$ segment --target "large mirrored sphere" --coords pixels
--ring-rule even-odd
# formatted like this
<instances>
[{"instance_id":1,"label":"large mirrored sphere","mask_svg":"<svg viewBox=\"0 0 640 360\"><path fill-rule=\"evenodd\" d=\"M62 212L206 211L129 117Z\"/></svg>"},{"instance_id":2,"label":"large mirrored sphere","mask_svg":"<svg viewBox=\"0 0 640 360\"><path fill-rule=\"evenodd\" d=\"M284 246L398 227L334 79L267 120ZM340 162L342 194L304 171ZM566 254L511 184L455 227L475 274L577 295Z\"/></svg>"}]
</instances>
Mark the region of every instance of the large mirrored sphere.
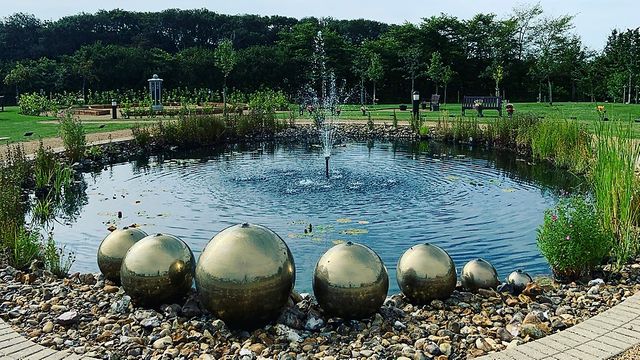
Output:
<instances>
[{"instance_id":1,"label":"large mirrored sphere","mask_svg":"<svg viewBox=\"0 0 640 360\"><path fill-rule=\"evenodd\" d=\"M192 287L195 268L195 258L187 244L175 236L163 234L156 234L144 238L133 245L126 254L121 267L121 282L124 289L131 297L134 302L143 305L157 305L176 301L185 296Z\"/></svg>"},{"instance_id":2,"label":"large mirrored sphere","mask_svg":"<svg viewBox=\"0 0 640 360\"><path fill-rule=\"evenodd\" d=\"M103 239L99 246L97 254L97 261L100 270L106 279L119 283L120 281L120 269L125 255L131 246L148 235L145 232L137 228L132 228L125 227L122 229L118 229L112 232Z\"/></svg>"},{"instance_id":3,"label":"large mirrored sphere","mask_svg":"<svg viewBox=\"0 0 640 360\"><path fill-rule=\"evenodd\" d=\"M313 282L313 288L315 296L319 304L327 315L350 319L361 319L372 315L378 311L386 298L389 282L387 270L379 256L373 250L363 245L349 242L337 245L328 250L319 260L315 268Z\"/></svg>"},{"instance_id":4,"label":"large mirrored sphere","mask_svg":"<svg viewBox=\"0 0 640 360\"><path fill-rule=\"evenodd\" d=\"M527 284L531 283L533 280L529 274L520 269L515 271L514 271L507 277L506 282L512 285L515 292L519 293L523 291Z\"/></svg>"},{"instance_id":5,"label":"large mirrored sphere","mask_svg":"<svg viewBox=\"0 0 640 360\"><path fill-rule=\"evenodd\" d=\"M446 251L436 245L428 244L420 244L412 247L406 251L398 261L396 273L398 284L402 292L412 304L425 304L435 299L445 299L449 297L455 289L457 278L456 268L452 259Z\"/></svg>"},{"instance_id":6,"label":"large mirrored sphere","mask_svg":"<svg viewBox=\"0 0 640 360\"><path fill-rule=\"evenodd\" d=\"M475 291L481 288L484 289L495 289L499 284L498 275L496 269L488 262L482 259L477 259L468 262L462 269L461 280L463 288L469 291Z\"/></svg>"},{"instance_id":7,"label":"large mirrored sphere","mask_svg":"<svg viewBox=\"0 0 640 360\"><path fill-rule=\"evenodd\" d=\"M231 326L256 325L270 321L278 316L286 303L295 283L295 265L293 257L286 243L273 231L263 226L244 223L227 228L213 237L200 255L196 268L196 285L202 305Z\"/></svg>"}]
</instances>

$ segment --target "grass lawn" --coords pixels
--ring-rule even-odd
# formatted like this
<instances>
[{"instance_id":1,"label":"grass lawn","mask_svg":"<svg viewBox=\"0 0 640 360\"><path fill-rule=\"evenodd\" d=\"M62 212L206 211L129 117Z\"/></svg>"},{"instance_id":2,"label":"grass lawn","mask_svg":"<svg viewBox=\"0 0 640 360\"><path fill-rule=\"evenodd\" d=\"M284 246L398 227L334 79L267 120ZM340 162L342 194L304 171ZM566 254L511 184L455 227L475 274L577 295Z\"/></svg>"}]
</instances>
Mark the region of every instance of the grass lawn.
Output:
<instances>
[{"instance_id":1,"label":"grass lawn","mask_svg":"<svg viewBox=\"0 0 640 360\"><path fill-rule=\"evenodd\" d=\"M548 118L562 118L583 121L594 121L600 119L594 103L556 103L552 106L539 103L514 103L516 112L531 112ZM396 117L400 121L411 119L411 104L405 104L409 108L405 111L399 110L399 104L382 104L380 105L367 105L373 120L380 121L391 121L395 110ZM611 120L627 120L640 118L640 104L624 104L600 103L599 105L604 105L607 112L606 116ZM448 104L440 106L441 112L433 112L421 109L421 115L427 120L435 120L443 116L451 116L456 117L461 115L461 104ZM359 105L342 105L340 118L359 120L367 120L367 116L363 116ZM499 113L495 110L484 110L485 119L497 118ZM466 110L466 117L474 117L477 113L473 110ZM309 118L307 112L302 118ZM506 118L506 113L503 109L503 114Z\"/></svg>"},{"instance_id":2,"label":"grass lawn","mask_svg":"<svg viewBox=\"0 0 640 360\"><path fill-rule=\"evenodd\" d=\"M596 105L605 105L606 115L610 120L631 120L640 119L640 104L588 103L556 103L552 106L539 103L514 103L516 113L523 112L530 112L545 118L564 119L584 123L588 128L592 128L600 116L596 110ZM5 107L5 111L0 113L0 143L24 141L42 138L59 136L59 125L52 123L42 123L55 121L55 118L43 116L37 117L18 114L18 107ZM378 123L392 124L394 111L398 121L408 121L411 117L411 107L407 102L408 110L404 111L399 110L399 104L367 105L373 120ZM108 119L88 120L84 122L85 132L90 133L112 131L130 128L136 122L151 122L159 119L131 119L126 122L113 122ZM425 121L434 121L443 117L456 117L461 116L461 104L442 104L439 113L421 109L421 115ZM366 122L368 117L362 115L359 105L342 105L340 119L362 122ZM479 119L481 123L488 123L499 119L497 110L484 110L484 117ZM635 137L640 138L640 121L634 125ZM476 111L467 109L466 115L470 118L476 116ZM278 116L284 119L289 119L288 113L279 113ZM298 119L312 120L306 111L304 115ZM28 132L34 132L30 138L23 135ZM505 117L507 112L502 112Z\"/></svg>"},{"instance_id":3,"label":"grass lawn","mask_svg":"<svg viewBox=\"0 0 640 360\"><path fill-rule=\"evenodd\" d=\"M18 114L18 107L5 107L5 111L0 113L0 143L10 143L22 141L35 140L42 138L55 137L59 135L59 125L51 123L43 123L57 120L53 117L41 116L29 116ZM90 133L111 131L130 128L132 124L116 123L110 123L107 119L103 122L88 122L84 123L85 132ZM29 137L23 135L28 132L34 133ZM102 128L98 127L103 124L107 124Z\"/></svg>"}]
</instances>

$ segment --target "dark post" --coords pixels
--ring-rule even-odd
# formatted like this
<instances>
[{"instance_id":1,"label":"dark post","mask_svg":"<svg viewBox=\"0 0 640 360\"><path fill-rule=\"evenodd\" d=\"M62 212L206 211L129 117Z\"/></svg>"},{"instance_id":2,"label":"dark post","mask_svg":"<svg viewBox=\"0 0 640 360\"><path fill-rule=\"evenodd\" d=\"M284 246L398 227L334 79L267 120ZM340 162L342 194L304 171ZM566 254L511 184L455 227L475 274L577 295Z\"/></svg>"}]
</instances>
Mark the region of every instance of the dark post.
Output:
<instances>
[{"instance_id":1,"label":"dark post","mask_svg":"<svg viewBox=\"0 0 640 360\"><path fill-rule=\"evenodd\" d=\"M413 113L413 115L417 120L419 116L419 104L420 96L418 91L414 91L412 95Z\"/></svg>"},{"instance_id":2,"label":"dark post","mask_svg":"<svg viewBox=\"0 0 640 360\"><path fill-rule=\"evenodd\" d=\"M112 112L112 119L117 119L117 103L115 99L113 99L111 104Z\"/></svg>"},{"instance_id":3,"label":"dark post","mask_svg":"<svg viewBox=\"0 0 640 360\"><path fill-rule=\"evenodd\" d=\"M328 179L330 177L329 172L329 158L331 157L325 157L325 162L326 178Z\"/></svg>"}]
</instances>

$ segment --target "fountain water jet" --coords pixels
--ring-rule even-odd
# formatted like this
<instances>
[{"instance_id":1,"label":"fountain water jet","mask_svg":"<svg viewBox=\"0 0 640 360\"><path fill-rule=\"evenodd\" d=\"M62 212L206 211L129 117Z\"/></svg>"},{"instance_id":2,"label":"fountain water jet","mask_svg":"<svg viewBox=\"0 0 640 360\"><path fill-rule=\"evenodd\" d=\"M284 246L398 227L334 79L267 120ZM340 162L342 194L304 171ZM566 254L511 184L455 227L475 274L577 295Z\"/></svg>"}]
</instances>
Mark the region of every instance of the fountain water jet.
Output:
<instances>
[{"instance_id":1,"label":"fountain water jet","mask_svg":"<svg viewBox=\"0 0 640 360\"><path fill-rule=\"evenodd\" d=\"M336 129L333 121L339 101L337 96L336 83L334 74L326 69L326 54L324 48L324 42L321 31L318 32L315 38L314 66L314 74L316 79L320 84L320 91L319 95L314 97L314 111L313 113L314 121L318 129L325 159L325 174L328 179L330 177L329 166L329 160L331 156L331 151L333 146Z\"/></svg>"}]
</instances>

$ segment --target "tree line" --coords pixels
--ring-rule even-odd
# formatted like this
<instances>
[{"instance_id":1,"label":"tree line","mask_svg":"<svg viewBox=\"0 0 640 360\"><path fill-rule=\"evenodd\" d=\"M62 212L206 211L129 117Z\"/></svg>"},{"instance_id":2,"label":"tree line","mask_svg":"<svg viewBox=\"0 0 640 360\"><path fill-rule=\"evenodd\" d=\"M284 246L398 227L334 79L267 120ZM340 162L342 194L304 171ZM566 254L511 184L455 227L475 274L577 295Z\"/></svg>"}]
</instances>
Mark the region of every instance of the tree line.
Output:
<instances>
[{"instance_id":1,"label":"tree line","mask_svg":"<svg viewBox=\"0 0 640 360\"><path fill-rule=\"evenodd\" d=\"M247 15L223 15L205 9L193 10L170 9L160 12L101 11L67 16L55 21L43 21L33 15L18 13L4 18L0 23L0 79L4 81L0 91L10 99L22 92L100 91L118 89L144 89L152 74L156 73L165 79L165 87L207 88L222 92L226 88L246 93L265 88L281 90L295 102L313 80L314 61L317 57L317 35L322 32L325 66L332 71L344 100L354 103L391 102L408 102L412 91L417 90L426 98L431 94L442 94L443 101L456 102L463 95L500 95L511 101L615 101L636 102L640 77L640 28L612 31L602 52L588 49L573 31L572 16L547 16L538 4L513 9L509 16L501 18L494 14L478 14L469 19L461 19L445 14L425 18L418 24L407 23L392 25L370 20L346 20ZM222 66L219 53L232 52L232 65Z\"/></svg>"}]
</instances>

